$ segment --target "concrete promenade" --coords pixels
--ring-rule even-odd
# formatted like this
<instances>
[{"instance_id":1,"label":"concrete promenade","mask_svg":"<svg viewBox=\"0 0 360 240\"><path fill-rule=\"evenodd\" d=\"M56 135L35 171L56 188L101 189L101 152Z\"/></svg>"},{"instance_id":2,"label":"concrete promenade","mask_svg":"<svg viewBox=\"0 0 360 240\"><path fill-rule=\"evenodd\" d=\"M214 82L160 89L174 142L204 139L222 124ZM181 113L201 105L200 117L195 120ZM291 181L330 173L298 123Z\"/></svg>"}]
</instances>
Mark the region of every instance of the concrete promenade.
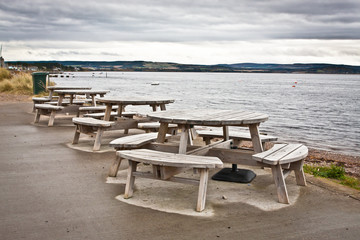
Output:
<instances>
[{"instance_id":1,"label":"concrete promenade","mask_svg":"<svg viewBox=\"0 0 360 240\"><path fill-rule=\"evenodd\" d=\"M209 202L215 214L209 217L193 216L165 212L130 204L115 198L124 193L124 184L106 184L108 171L116 153L110 151L98 153L92 153L70 148L66 145L72 140L74 129L69 120L56 122L55 127L47 127L45 123L33 125L32 103L1 103L0 108L0 240L31 239L37 240L62 239L179 239L333 239L360 239L360 201L352 197L348 197L344 191L335 191L311 182L319 181L309 177L309 186L299 188L299 195L292 205L269 211L242 202L230 202L226 204L213 204ZM274 188L269 188L276 194L273 183L269 183ZM257 190L261 195L261 186ZM183 199L187 203L193 200Z\"/></svg>"}]
</instances>

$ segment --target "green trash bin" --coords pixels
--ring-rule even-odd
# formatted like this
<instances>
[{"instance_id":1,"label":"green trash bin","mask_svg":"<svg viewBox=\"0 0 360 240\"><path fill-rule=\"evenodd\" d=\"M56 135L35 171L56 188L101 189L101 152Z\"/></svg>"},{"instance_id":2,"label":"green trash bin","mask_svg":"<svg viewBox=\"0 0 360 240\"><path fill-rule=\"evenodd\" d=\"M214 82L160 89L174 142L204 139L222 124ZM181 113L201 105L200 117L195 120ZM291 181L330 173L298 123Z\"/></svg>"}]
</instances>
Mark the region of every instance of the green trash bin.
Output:
<instances>
[{"instance_id":1,"label":"green trash bin","mask_svg":"<svg viewBox=\"0 0 360 240\"><path fill-rule=\"evenodd\" d=\"M48 73L46 72L34 72L36 73L32 73L33 87L33 94L39 94L41 92L45 92L46 90L46 84Z\"/></svg>"}]
</instances>

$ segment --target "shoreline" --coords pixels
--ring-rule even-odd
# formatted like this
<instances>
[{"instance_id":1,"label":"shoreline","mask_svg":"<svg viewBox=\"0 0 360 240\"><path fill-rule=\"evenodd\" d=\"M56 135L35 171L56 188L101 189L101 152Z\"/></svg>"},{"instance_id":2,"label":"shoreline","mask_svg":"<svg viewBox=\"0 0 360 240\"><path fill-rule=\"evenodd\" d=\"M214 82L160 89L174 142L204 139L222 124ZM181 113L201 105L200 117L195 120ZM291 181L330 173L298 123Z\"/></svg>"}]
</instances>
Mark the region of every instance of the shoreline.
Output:
<instances>
[{"instance_id":1,"label":"shoreline","mask_svg":"<svg viewBox=\"0 0 360 240\"><path fill-rule=\"evenodd\" d=\"M305 160L305 163L320 166L329 166L332 164L339 166L344 166L346 174L358 178L360 181L360 156L358 156L343 154L338 153L319 149L309 148L309 154ZM6 93L0 93L0 104L13 103L27 102L31 102L32 95L26 95Z\"/></svg>"}]
</instances>

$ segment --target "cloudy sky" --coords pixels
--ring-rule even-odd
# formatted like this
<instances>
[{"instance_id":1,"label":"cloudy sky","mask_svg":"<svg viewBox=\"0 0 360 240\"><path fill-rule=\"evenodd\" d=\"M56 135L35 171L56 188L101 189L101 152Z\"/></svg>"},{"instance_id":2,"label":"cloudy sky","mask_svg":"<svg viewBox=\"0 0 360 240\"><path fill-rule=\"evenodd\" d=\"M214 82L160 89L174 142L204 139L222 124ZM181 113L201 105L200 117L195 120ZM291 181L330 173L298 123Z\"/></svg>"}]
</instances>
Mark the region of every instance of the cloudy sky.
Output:
<instances>
[{"instance_id":1,"label":"cloudy sky","mask_svg":"<svg viewBox=\"0 0 360 240\"><path fill-rule=\"evenodd\" d=\"M309 62L360 65L360 0L354 0L200 0L95 0L34 0L30 1L20 0L0 0L0 42L3 46L2 54L6 61L23 60L139 60L205 64L252 62L263 63L284 63Z\"/></svg>"}]
</instances>

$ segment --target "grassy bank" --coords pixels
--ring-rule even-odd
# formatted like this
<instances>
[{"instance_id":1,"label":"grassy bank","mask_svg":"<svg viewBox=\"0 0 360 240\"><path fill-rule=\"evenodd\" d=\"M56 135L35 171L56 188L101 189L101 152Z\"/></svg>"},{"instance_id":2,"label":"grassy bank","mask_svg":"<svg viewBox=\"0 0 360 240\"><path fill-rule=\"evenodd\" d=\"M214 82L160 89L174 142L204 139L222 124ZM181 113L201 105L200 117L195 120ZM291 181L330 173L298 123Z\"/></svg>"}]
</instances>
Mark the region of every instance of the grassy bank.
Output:
<instances>
[{"instance_id":1,"label":"grassy bank","mask_svg":"<svg viewBox=\"0 0 360 240\"><path fill-rule=\"evenodd\" d=\"M32 95L33 93L32 78L31 74L27 73L17 72L11 72L3 68L0 68L0 92L7 93L15 94Z\"/></svg>"},{"instance_id":2,"label":"grassy bank","mask_svg":"<svg viewBox=\"0 0 360 240\"><path fill-rule=\"evenodd\" d=\"M316 177L320 177L332 179L341 184L355 189L360 190L360 182L357 178L349 176L345 173L345 171L344 167L340 166L333 165L333 164L329 166L317 166L304 164L304 172L314 175Z\"/></svg>"}]
</instances>

